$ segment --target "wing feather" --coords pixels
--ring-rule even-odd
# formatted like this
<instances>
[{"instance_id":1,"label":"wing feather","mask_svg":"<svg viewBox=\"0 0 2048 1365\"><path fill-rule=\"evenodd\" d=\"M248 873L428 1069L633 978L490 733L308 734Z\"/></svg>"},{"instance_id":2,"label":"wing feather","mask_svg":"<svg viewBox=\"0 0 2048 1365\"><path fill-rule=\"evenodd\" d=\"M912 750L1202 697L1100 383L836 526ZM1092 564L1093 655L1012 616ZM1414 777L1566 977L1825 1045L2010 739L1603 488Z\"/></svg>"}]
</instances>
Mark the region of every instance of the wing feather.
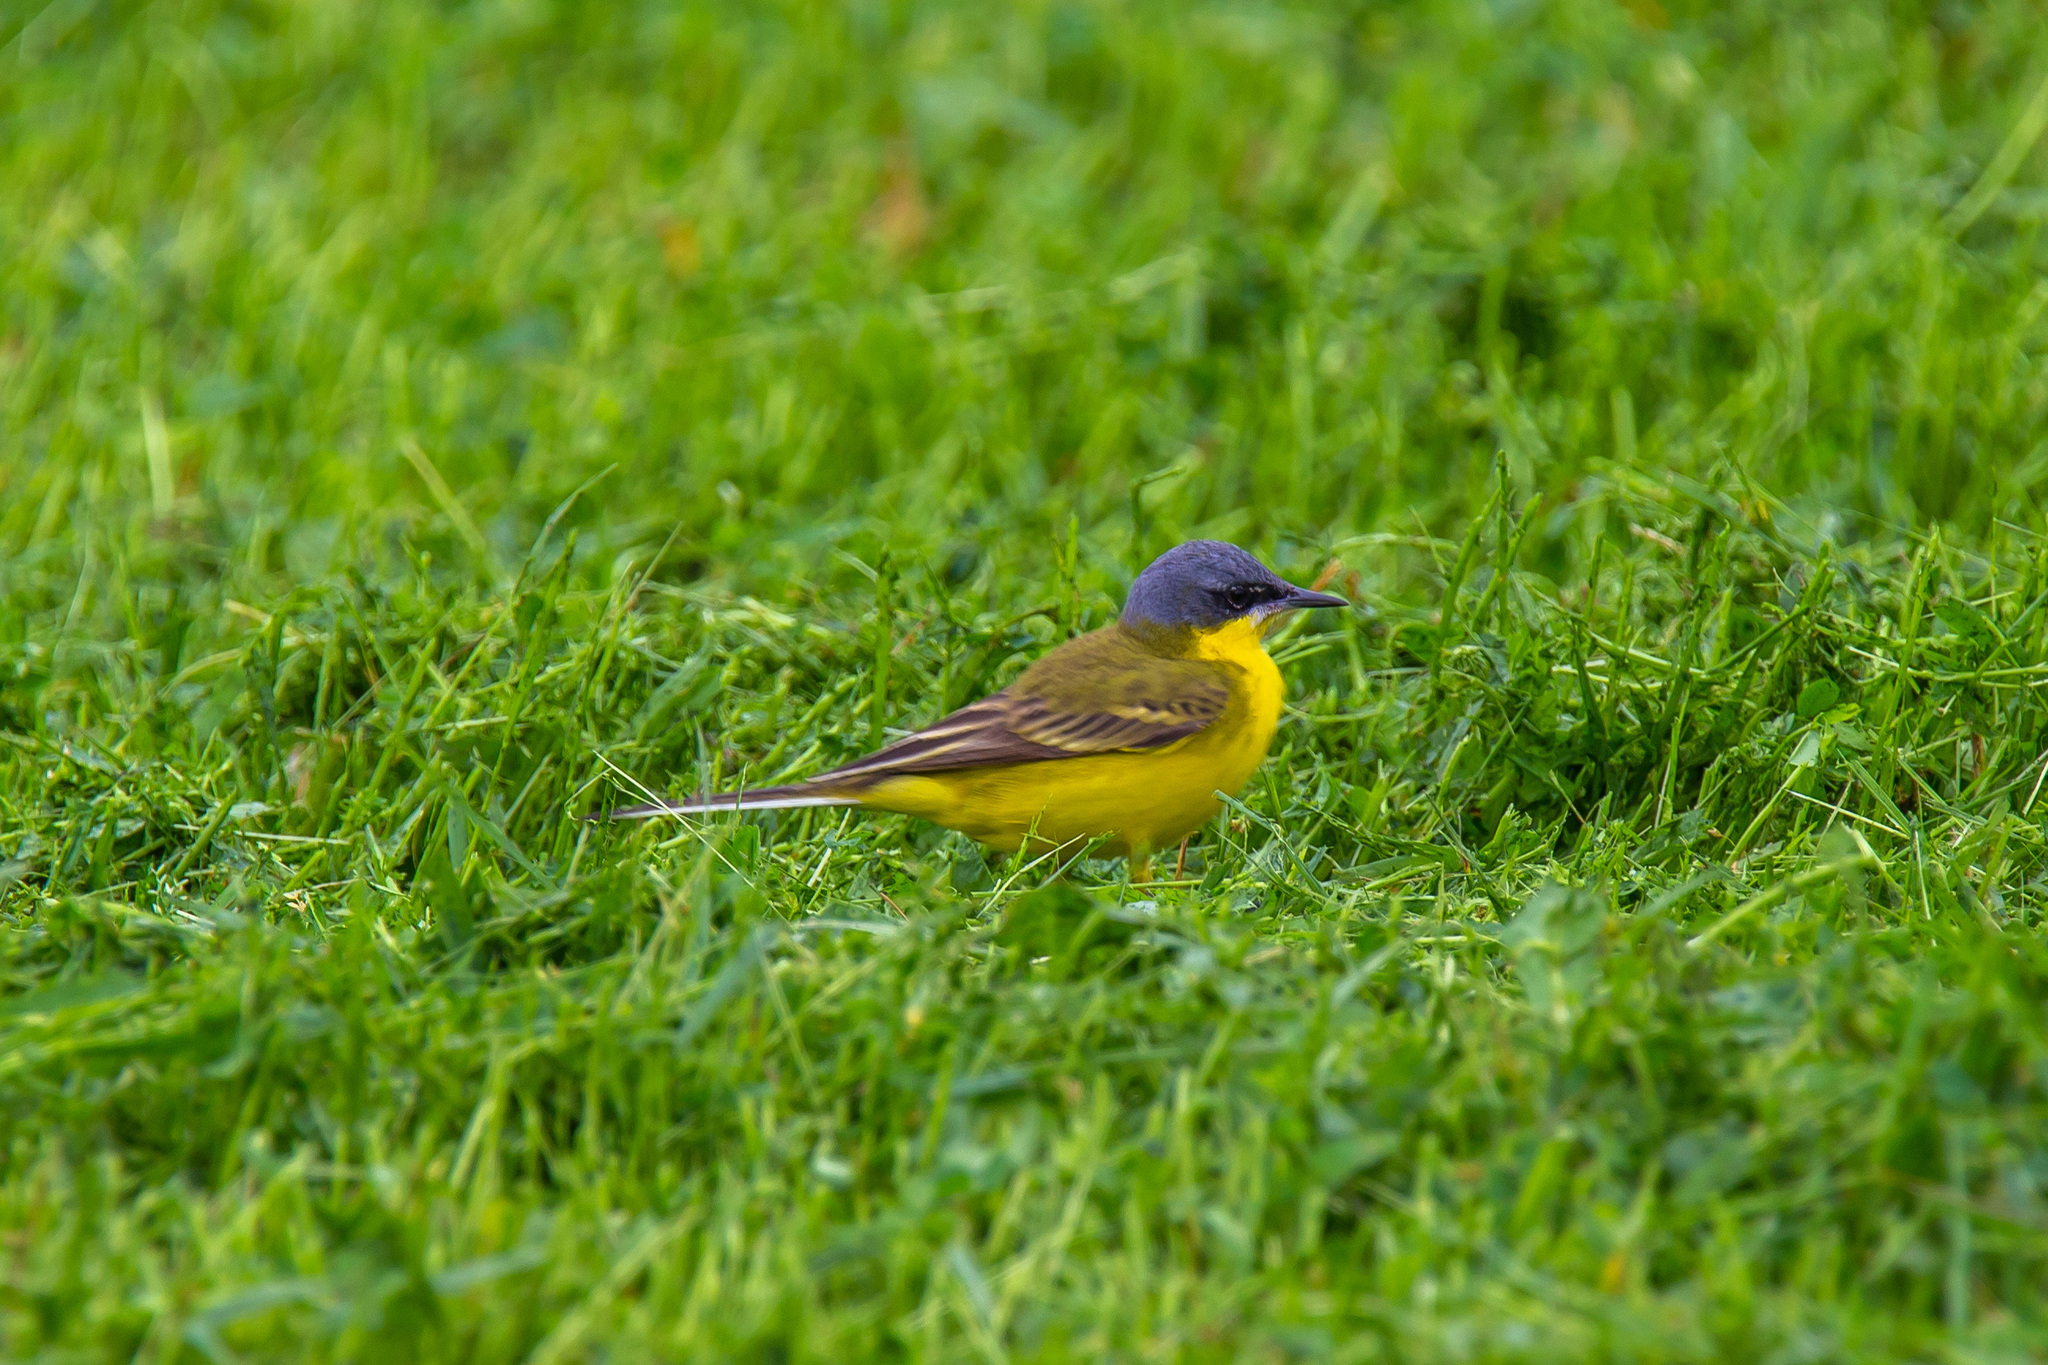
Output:
<instances>
[{"instance_id":1,"label":"wing feather","mask_svg":"<svg viewBox=\"0 0 2048 1365\"><path fill-rule=\"evenodd\" d=\"M953 712L931 726L804 785L861 787L890 776L1042 761L1164 746L1199 732L1223 715L1231 700L1231 667L1220 662L1172 657L1152 651L1115 626L1068 642L1038 661L1010 687Z\"/></svg>"}]
</instances>

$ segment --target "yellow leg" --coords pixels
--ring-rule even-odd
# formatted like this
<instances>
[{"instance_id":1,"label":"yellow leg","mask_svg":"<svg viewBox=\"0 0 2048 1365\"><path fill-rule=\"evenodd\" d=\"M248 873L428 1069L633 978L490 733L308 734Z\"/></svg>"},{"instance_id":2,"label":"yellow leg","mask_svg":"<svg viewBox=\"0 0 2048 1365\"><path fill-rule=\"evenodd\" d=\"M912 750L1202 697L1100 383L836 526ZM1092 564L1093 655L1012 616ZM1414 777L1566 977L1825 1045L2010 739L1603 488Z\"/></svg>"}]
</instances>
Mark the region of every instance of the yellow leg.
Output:
<instances>
[{"instance_id":1,"label":"yellow leg","mask_svg":"<svg viewBox=\"0 0 2048 1365\"><path fill-rule=\"evenodd\" d=\"M1130 882L1134 884L1144 884L1152 881L1151 860L1149 854L1135 854L1130 857L1128 864Z\"/></svg>"}]
</instances>

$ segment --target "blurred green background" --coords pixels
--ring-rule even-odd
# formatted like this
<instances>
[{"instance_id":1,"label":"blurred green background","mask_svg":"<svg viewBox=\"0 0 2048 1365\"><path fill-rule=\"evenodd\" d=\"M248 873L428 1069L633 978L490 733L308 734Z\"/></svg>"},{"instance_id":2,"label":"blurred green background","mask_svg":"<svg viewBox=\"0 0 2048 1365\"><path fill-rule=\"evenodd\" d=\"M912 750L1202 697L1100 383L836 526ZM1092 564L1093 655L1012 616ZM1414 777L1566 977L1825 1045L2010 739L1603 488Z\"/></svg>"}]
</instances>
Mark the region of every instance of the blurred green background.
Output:
<instances>
[{"instance_id":1,"label":"blurred green background","mask_svg":"<svg viewBox=\"0 0 2048 1365\"><path fill-rule=\"evenodd\" d=\"M1502 449L1524 495L1671 469L1786 499L1818 536L1842 539L2033 514L2045 454L2042 13L2034 4L911 5L105 5L63 0L7 21L0 221L0 537L17 614L70 607L83 555L148 578L214 577L244 595L346 565L399 567L405 543L459 557L462 532L405 450L416 444L502 566L516 563L551 507L599 470L613 470L571 513L595 573L685 527L671 572L759 582L835 573L827 547L1002 555L1007 576L1044 571L1049 537L1077 516L1106 586L1185 533L1321 547L1360 531L1450 527ZM1559 575L1585 543L1552 523L1540 548ZM75 605L109 630L118 616L105 596Z\"/></svg>"}]
</instances>

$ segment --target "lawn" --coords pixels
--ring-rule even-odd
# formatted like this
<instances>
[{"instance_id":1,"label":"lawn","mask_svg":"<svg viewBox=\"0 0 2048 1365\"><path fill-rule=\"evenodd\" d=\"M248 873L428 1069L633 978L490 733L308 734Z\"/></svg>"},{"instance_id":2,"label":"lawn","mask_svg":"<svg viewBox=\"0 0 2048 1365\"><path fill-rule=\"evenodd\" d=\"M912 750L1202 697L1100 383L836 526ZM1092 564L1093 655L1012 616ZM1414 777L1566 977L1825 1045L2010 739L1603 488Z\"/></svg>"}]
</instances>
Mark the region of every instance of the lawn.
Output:
<instances>
[{"instance_id":1,"label":"lawn","mask_svg":"<svg viewBox=\"0 0 2048 1365\"><path fill-rule=\"evenodd\" d=\"M2048 119L2048 27L2037 4L1416 0L1412 3L398 3L33 0L0 10L0 1356L33 1361L2022 1361L2048 1352ZM1159 883L1089 860L1066 877L902 818L815 810L615 826L583 818L612 804L813 774L1002 684L1051 643L1105 622L1148 558L1192 535L1228 538L1354 599L1275 640L1291 695L1270 762Z\"/></svg>"}]
</instances>

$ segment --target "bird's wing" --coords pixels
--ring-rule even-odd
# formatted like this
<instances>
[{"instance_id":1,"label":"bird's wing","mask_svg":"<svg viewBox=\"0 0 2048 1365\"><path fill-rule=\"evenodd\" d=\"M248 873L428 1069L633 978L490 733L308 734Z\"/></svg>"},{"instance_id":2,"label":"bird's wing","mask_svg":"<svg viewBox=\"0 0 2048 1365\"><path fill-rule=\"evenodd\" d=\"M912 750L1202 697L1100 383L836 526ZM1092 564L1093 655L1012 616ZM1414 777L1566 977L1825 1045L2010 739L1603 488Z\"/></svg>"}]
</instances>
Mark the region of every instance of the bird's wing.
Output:
<instances>
[{"instance_id":1,"label":"bird's wing","mask_svg":"<svg viewBox=\"0 0 2048 1365\"><path fill-rule=\"evenodd\" d=\"M957 710L930 727L819 778L818 785L902 774L1031 762L1164 746L1200 731L1222 715L1230 701L1229 666L1212 661L1164 657L1141 648L1115 626L1070 641L1038 661L1007 689Z\"/></svg>"}]
</instances>

